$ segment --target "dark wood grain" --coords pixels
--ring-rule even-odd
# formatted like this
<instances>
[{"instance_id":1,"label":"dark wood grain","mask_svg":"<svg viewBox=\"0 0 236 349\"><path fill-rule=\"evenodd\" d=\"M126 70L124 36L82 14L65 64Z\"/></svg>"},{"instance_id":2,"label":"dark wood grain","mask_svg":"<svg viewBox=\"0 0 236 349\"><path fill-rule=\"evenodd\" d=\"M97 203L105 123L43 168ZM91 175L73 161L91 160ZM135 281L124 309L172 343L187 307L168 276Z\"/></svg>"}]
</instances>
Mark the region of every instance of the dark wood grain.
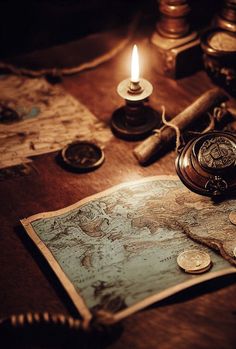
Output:
<instances>
[{"instance_id":1,"label":"dark wood grain","mask_svg":"<svg viewBox=\"0 0 236 349\"><path fill-rule=\"evenodd\" d=\"M36 252L31 243L26 240L18 219L43 211L55 210L71 204L87 196L98 192L116 184L152 175L175 174L174 165L175 153L171 152L153 164L147 167L141 167L131 152L138 143L126 142L113 138L104 150L106 159L104 164L94 172L83 174L76 174L65 171L55 162L56 153L36 157L33 163L34 169L30 175L0 182L0 202L1 206L0 229L0 318L15 313L31 311L45 311L68 314L73 312L69 302L42 259ZM236 288L234 276L228 276L189 289L147 309L131 316L123 322L124 330L108 347L113 349L136 348L160 349L181 348L235 348L236 336ZM117 83L128 76L130 47L112 61L90 71L62 79L62 85L83 103L99 118L109 123L112 112L123 103L116 93ZM154 84L154 92L150 102L153 107L159 110L161 105L165 104L167 113L173 116L189 105L194 99L213 86L204 72L200 71L190 77L177 81L170 80L156 75L147 42L143 41L140 45L140 53L143 63L143 75ZM94 348L99 346L95 343Z\"/></svg>"}]
</instances>

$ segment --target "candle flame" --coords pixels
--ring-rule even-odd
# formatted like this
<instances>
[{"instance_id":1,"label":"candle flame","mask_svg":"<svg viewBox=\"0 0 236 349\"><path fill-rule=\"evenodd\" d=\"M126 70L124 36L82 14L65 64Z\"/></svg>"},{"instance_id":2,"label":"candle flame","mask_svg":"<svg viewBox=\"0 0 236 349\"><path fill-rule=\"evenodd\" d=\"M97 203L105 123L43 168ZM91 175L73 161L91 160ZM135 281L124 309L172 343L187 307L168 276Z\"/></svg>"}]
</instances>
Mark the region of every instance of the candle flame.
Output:
<instances>
[{"instance_id":1,"label":"candle flame","mask_svg":"<svg viewBox=\"0 0 236 349\"><path fill-rule=\"evenodd\" d=\"M137 83L138 81L139 83L139 61L138 50L137 45L134 45L132 52L131 65L131 82Z\"/></svg>"}]
</instances>

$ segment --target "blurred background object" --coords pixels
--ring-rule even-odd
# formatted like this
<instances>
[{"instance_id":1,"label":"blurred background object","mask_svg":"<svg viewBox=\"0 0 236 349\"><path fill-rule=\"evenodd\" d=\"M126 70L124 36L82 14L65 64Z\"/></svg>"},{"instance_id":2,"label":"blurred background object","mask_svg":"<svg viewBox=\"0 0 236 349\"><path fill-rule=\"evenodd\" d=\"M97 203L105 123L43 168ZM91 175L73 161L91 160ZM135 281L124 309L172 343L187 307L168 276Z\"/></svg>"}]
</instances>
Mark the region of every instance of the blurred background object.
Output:
<instances>
[{"instance_id":1,"label":"blurred background object","mask_svg":"<svg viewBox=\"0 0 236 349\"><path fill-rule=\"evenodd\" d=\"M1 16L0 31L1 57L9 57L14 55L52 46L75 40L90 34L117 28L118 26L127 25L134 14L141 11L144 22L149 25L154 29L159 12L158 11L157 0L138 0L134 1L128 0L70 0L66 1L60 0L33 0L29 2L24 0L17 2L13 0L0 2L0 10ZM193 30L207 24L213 18L214 14L220 7L222 1L206 0L190 0L189 4L192 10L190 14L190 20Z\"/></svg>"},{"instance_id":2,"label":"blurred background object","mask_svg":"<svg viewBox=\"0 0 236 349\"><path fill-rule=\"evenodd\" d=\"M225 0L222 5L222 7L215 19L213 23L213 27L204 33L201 38L201 46L204 53L203 56L203 61L205 69L214 82L224 88L230 93L235 96L236 94L236 0Z\"/></svg>"},{"instance_id":3,"label":"blurred background object","mask_svg":"<svg viewBox=\"0 0 236 349\"><path fill-rule=\"evenodd\" d=\"M191 13L190 1L184 0L158 0L160 17L157 22L156 29L153 34L151 40L153 47L154 57L156 61L156 71L161 74L173 78L177 78L191 73L197 69L200 65L201 60L200 57L200 48L199 43L200 43L197 32L192 30L192 28L189 17L190 11ZM185 64L187 60L189 64Z\"/></svg>"},{"instance_id":4,"label":"blurred background object","mask_svg":"<svg viewBox=\"0 0 236 349\"><path fill-rule=\"evenodd\" d=\"M224 0L224 4L219 14L216 19L216 26L224 30L226 30L236 33L236 1L234 0Z\"/></svg>"},{"instance_id":5,"label":"blurred background object","mask_svg":"<svg viewBox=\"0 0 236 349\"><path fill-rule=\"evenodd\" d=\"M111 58L123 49L128 42L141 36L150 39L151 43L150 53L153 57L154 66L157 73L174 79L183 77L191 74L202 66L202 52L200 48L199 34L214 22L222 28L229 28L232 32L235 27L235 0L220 1L208 0L138 0L134 2L130 0L101 0L75 1L49 0L37 1L39 0L15 2L11 0L0 2L0 10L2 15L0 26L1 30L0 41L1 47L0 58L1 62L0 66L1 70L16 73L34 76L47 75L59 76L65 74L77 73L85 69L92 68ZM212 49L207 50L208 44L202 44L205 68L213 80L232 91L232 80L234 80L234 73L231 68L232 57L229 64L223 63L223 76L223 83L218 77L222 72L215 62L215 58L219 53L212 55ZM224 60L227 55L223 53Z\"/></svg>"}]
</instances>

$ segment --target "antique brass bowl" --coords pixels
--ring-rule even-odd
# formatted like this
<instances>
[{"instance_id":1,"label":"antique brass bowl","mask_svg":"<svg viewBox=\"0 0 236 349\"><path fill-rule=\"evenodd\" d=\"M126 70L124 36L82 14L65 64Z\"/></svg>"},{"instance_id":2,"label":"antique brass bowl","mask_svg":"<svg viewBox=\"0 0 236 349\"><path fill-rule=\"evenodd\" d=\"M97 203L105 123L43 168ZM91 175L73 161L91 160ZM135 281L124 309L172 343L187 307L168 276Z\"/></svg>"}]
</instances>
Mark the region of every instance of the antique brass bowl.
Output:
<instances>
[{"instance_id":1,"label":"antique brass bowl","mask_svg":"<svg viewBox=\"0 0 236 349\"><path fill-rule=\"evenodd\" d=\"M183 183L192 191L202 195L210 196L229 195L236 194L236 135L232 133L226 132L214 131L202 135L190 141L182 150L176 160L176 170L179 177Z\"/></svg>"},{"instance_id":2,"label":"antique brass bowl","mask_svg":"<svg viewBox=\"0 0 236 349\"><path fill-rule=\"evenodd\" d=\"M203 51L203 60L204 66L208 74L212 79L216 83L228 90L231 94L236 95L236 33L229 32L221 29L210 29L204 33L201 37L201 47Z\"/></svg>"}]
</instances>

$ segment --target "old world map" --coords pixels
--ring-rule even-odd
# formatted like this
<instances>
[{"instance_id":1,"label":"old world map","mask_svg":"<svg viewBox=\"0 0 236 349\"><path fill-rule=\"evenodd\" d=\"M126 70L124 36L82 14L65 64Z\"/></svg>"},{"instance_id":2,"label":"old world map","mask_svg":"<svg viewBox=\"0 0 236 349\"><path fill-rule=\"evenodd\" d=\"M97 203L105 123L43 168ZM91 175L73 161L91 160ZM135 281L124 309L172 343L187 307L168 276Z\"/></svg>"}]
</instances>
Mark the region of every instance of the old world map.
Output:
<instances>
[{"instance_id":1,"label":"old world map","mask_svg":"<svg viewBox=\"0 0 236 349\"><path fill-rule=\"evenodd\" d=\"M209 236L217 241L223 235L228 237L228 244L236 238L236 227L229 221L228 216L231 211L236 209L236 200L227 200L220 203L214 203L209 199L190 192L178 179L153 177L128 184L119 186L86 199L70 207L58 211L36 215L22 221L26 229L35 242L40 240L54 258L50 263L53 268L53 263L58 264L92 314L102 309L122 316L144 306L142 302L147 299L146 305L188 286L222 274L236 271L227 261L214 251L196 242L189 238L189 232L204 237ZM176 263L176 259L179 253L190 248L196 248L207 251L211 256L213 265L210 271L202 275L190 275L181 270ZM64 278L61 283L66 284Z\"/></svg>"}]
</instances>

